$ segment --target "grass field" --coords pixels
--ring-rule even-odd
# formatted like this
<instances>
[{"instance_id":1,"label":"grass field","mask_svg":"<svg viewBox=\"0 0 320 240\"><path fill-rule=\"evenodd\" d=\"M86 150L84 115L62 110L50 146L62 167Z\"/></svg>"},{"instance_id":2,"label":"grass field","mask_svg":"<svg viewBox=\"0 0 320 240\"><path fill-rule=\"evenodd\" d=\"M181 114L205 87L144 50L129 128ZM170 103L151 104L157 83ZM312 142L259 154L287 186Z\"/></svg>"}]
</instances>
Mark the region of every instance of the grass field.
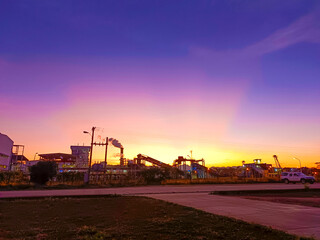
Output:
<instances>
[{"instance_id":1,"label":"grass field","mask_svg":"<svg viewBox=\"0 0 320 240\"><path fill-rule=\"evenodd\" d=\"M0 200L0 239L154 239L158 240L169 239L281 239L297 239L297 237L282 232L258 225L250 224L240 221L199 211L194 209L143 197L133 197L112 196L96 198L59 198L31 200Z\"/></svg>"}]
</instances>

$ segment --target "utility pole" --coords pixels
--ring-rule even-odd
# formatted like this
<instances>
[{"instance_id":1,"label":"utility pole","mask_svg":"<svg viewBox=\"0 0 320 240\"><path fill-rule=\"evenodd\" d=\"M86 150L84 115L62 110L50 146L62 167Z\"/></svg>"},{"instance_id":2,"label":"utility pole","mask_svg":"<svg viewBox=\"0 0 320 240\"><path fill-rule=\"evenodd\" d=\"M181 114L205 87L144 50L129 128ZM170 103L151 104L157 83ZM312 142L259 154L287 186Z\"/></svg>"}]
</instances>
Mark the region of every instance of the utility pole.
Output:
<instances>
[{"instance_id":1,"label":"utility pole","mask_svg":"<svg viewBox=\"0 0 320 240\"><path fill-rule=\"evenodd\" d=\"M107 151L109 140L112 141L112 145L116 147L121 148L121 157L120 162L123 163L123 146L115 139L106 137L106 143L100 142L94 142L94 134L96 127L92 127L92 132L91 134L87 131L83 131L83 133L91 135L91 142L90 154L88 170L87 175L85 178L85 183L89 184L90 182L90 177L92 160L93 148L94 145L103 146L105 145L106 146L105 150L104 169L104 174L106 174L107 164Z\"/></svg>"},{"instance_id":2,"label":"utility pole","mask_svg":"<svg viewBox=\"0 0 320 240\"><path fill-rule=\"evenodd\" d=\"M93 152L94 138L94 132L96 128L97 127L92 127L91 142L90 157L89 162L88 173L88 177L87 182L89 185L90 181L90 174L91 170L92 156Z\"/></svg>"},{"instance_id":3,"label":"utility pole","mask_svg":"<svg viewBox=\"0 0 320 240\"><path fill-rule=\"evenodd\" d=\"M106 142L105 155L105 160L104 164L105 162L104 167L104 174L106 174L107 162L107 155L108 141L109 140L107 136L106 138Z\"/></svg>"}]
</instances>

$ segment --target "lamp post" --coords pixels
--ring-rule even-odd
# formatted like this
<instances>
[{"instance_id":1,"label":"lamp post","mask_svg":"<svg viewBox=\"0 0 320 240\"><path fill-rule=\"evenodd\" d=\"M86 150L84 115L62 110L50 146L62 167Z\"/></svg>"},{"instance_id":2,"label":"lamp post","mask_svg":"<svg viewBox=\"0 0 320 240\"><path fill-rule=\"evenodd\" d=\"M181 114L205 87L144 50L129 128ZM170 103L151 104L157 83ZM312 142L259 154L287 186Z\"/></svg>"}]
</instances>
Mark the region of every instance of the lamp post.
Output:
<instances>
[{"instance_id":1,"label":"lamp post","mask_svg":"<svg viewBox=\"0 0 320 240\"><path fill-rule=\"evenodd\" d=\"M300 167L300 173L302 171L301 168L301 160L299 158L295 157L292 158L295 159L299 161Z\"/></svg>"},{"instance_id":2,"label":"lamp post","mask_svg":"<svg viewBox=\"0 0 320 240\"><path fill-rule=\"evenodd\" d=\"M36 152L34 156L34 161L36 159L36 155L38 155L38 152Z\"/></svg>"},{"instance_id":3,"label":"lamp post","mask_svg":"<svg viewBox=\"0 0 320 240\"><path fill-rule=\"evenodd\" d=\"M90 178L91 166L92 160L93 146L94 136L94 132L96 128L97 127L92 127L92 134L88 133L90 132L84 131L82 132L90 135L91 135L91 141L90 156L89 162L88 171L86 182L88 185L90 182Z\"/></svg>"}]
</instances>

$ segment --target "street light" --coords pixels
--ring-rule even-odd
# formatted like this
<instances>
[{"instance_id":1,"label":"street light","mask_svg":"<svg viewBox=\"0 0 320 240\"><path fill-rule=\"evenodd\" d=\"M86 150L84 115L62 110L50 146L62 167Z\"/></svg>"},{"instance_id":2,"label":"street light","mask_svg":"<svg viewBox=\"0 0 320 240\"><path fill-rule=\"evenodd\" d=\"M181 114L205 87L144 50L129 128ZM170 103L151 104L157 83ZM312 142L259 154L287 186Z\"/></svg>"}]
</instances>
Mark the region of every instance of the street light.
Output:
<instances>
[{"instance_id":1,"label":"street light","mask_svg":"<svg viewBox=\"0 0 320 240\"><path fill-rule=\"evenodd\" d=\"M295 159L299 161L300 167L300 173L301 171L301 160L299 158L295 157L292 158Z\"/></svg>"},{"instance_id":2,"label":"street light","mask_svg":"<svg viewBox=\"0 0 320 240\"><path fill-rule=\"evenodd\" d=\"M90 174L91 168L92 158L93 146L94 136L94 132L96 128L97 127L92 127L92 134L91 134L87 131L83 131L83 133L91 135L91 143L90 154L89 165L88 170L87 179L85 179L85 181L88 185L90 181Z\"/></svg>"},{"instance_id":3,"label":"street light","mask_svg":"<svg viewBox=\"0 0 320 240\"><path fill-rule=\"evenodd\" d=\"M34 156L34 161L36 157L37 154L38 156L38 152L36 152Z\"/></svg>"}]
</instances>

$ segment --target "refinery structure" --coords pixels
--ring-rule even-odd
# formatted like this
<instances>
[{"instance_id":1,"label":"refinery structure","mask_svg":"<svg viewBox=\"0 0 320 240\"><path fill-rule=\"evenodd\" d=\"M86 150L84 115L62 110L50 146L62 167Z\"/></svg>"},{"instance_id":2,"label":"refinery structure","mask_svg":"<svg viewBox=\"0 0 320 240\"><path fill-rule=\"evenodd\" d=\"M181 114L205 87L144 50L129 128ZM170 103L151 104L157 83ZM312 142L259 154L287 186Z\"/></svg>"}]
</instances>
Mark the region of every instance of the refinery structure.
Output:
<instances>
[{"instance_id":1,"label":"refinery structure","mask_svg":"<svg viewBox=\"0 0 320 240\"><path fill-rule=\"evenodd\" d=\"M91 142L90 146L70 145L70 153L63 153L59 152L53 153L36 153L33 160L30 160L24 156L24 145L15 145L13 141L6 135L0 133L0 171L16 171L28 174L30 167L36 164L40 161L52 161L56 162L58 169L58 173L73 172L83 173L85 176L84 182L89 182L90 178L94 178L107 180L135 178L139 177L141 172L147 169L154 168L166 170L170 179L201 179L225 177L252 178L278 178L282 171L303 171L309 174L317 175L320 171L320 164L315 168L301 168L293 169L286 168L280 164L277 155L273 155L274 161L274 165L265 163L260 159L254 159L251 163L242 162L241 165L232 167L206 167L204 159L194 159L191 154L186 157L180 156L173 160L172 165L144 154L138 154L135 158L131 159L125 158L123 145L116 139L107 137L103 141L95 142L94 137L95 127L91 132L83 131L91 135ZM108 147L114 147L119 149L119 155L118 164L112 165L108 164ZM92 164L92 155L96 147L103 147L105 150L104 161Z\"/></svg>"}]
</instances>

